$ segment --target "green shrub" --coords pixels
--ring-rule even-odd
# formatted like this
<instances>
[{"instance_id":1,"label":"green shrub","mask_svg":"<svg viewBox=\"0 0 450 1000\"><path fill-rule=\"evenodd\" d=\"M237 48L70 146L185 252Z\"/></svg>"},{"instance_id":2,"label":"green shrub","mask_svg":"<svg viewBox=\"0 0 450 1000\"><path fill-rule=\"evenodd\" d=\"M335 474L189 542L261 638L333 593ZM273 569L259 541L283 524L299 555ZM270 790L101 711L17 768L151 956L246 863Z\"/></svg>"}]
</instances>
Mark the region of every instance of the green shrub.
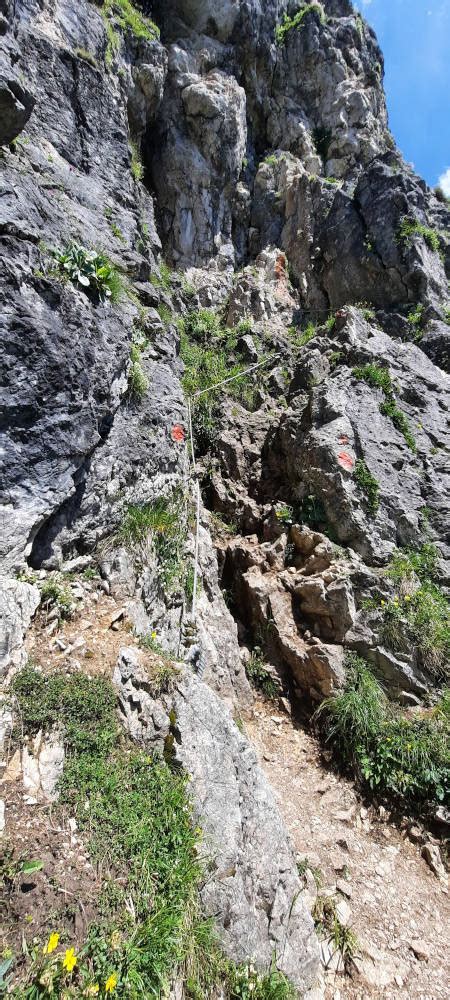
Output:
<instances>
[{"instance_id":1,"label":"green shrub","mask_svg":"<svg viewBox=\"0 0 450 1000\"><path fill-rule=\"evenodd\" d=\"M433 251L439 253L441 249L441 244L438 232L420 223L416 220L412 220L404 218L400 226L398 239L407 246L410 247L415 236L423 238L428 247Z\"/></svg>"},{"instance_id":2,"label":"green shrub","mask_svg":"<svg viewBox=\"0 0 450 1000\"><path fill-rule=\"evenodd\" d=\"M76 243L71 243L62 251L56 250L51 252L60 273L67 277L89 295L102 301L108 301L117 302L121 295L123 288L121 279L117 271L106 255L96 250L90 250Z\"/></svg>"},{"instance_id":3,"label":"green shrub","mask_svg":"<svg viewBox=\"0 0 450 1000\"><path fill-rule=\"evenodd\" d=\"M338 759L352 768L363 783L389 797L426 810L445 800L449 792L450 772L448 748L449 726L445 713L435 712L432 717L404 718L399 709L389 704L382 690L364 661L352 654L348 657L349 667L345 691L324 701L317 712L316 717L327 742L331 745Z\"/></svg>"},{"instance_id":4,"label":"green shrub","mask_svg":"<svg viewBox=\"0 0 450 1000\"><path fill-rule=\"evenodd\" d=\"M312 913L313 918L316 929L319 935L331 939L335 949L340 952L345 964L357 953L359 946L357 938L351 928L342 923L338 915L336 903L333 898L319 894L314 905Z\"/></svg>"},{"instance_id":5,"label":"green shrub","mask_svg":"<svg viewBox=\"0 0 450 1000\"><path fill-rule=\"evenodd\" d=\"M267 668L261 649L259 647L255 647L245 668L247 676L252 685L263 693L267 697L272 699L280 695L280 685L274 678Z\"/></svg>"},{"instance_id":6,"label":"green shrub","mask_svg":"<svg viewBox=\"0 0 450 1000\"><path fill-rule=\"evenodd\" d=\"M319 15L321 23L325 22L326 18L321 4L312 2L302 6L292 18L285 13L281 24L277 26L275 33L276 40L278 45L284 44L288 33L292 30L301 30L304 20L308 15L315 12Z\"/></svg>"},{"instance_id":7,"label":"green shrub","mask_svg":"<svg viewBox=\"0 0 450 1000\"><path fill-rule=\"evenodd\" d=\"M159 274L154 272L151 276L150 279L151 284L155 287L161 287L167 291L171 289L173 273L167 264L163 261L160 261L158 265Z\"/></svg>"},{"instance_id":8,"label":"green shrub","mask_svg":"<svg viewBox=\"0 0 450 1000\"><path fill-rule=\"evenodd\" d=\"M269 972L265 974L258 971L254 965L247 963L236 967L230 963L228 968L226 996L231 1000L295 1000L297 994L295 990L283 974L278 972L274 964Z\"/></svg>"},{"instance_id":9,"label":"green shrub","mask_svg":"<svg viewBox=\"0 0 450 1000\"><path fill-rule=\"evenodd\" d=\"M42 583L38 582L41 595L41 607L46 610L52 607L56 607L61 619L71 618L73 602L69 590L54 577L49 577Z\"/></svg>"},{"instance_id":10,"label":"green shrub","mask_svg":"<svg viewBox=\"0 0 450 1000\"><path fill-rule=\"evenodd\" d=\"M98 68L98 64L95 55L90 51L81 47L75 48L75 55L84 61L89 63L93 68Z\"/></svg>"},{"instance_id":11,"label":"green shrub","mask_svg":"<svg viewBox=\"0 0 450 1000\"><path fill-rule=\"evenodd\" d=\"M368 605L370 609L377 608L381 613L380 640L395 651L409 653L414 646L418 650L422 666L430 673L439 678L448 676L448 665L450 658L450 623L447 598L436 583L438 554L434 544L426 543L418 550L408 549L396 551L385 573L395 583L395 595L389 600L381 599Z\"/></svg>"},{"instance_id":12,"label":"green shrub","mask_svg":"<svg viewBox=\"0 0 450 1000\"><path fill-rule=\"evenodd\" d=\"M379 507L379 485L376 479L370 472L366 464L363 460L359 459L355 464L354 477L358 485L364 494L367 508L371 515L375 516Z\"/></svg>"}]
</instances>

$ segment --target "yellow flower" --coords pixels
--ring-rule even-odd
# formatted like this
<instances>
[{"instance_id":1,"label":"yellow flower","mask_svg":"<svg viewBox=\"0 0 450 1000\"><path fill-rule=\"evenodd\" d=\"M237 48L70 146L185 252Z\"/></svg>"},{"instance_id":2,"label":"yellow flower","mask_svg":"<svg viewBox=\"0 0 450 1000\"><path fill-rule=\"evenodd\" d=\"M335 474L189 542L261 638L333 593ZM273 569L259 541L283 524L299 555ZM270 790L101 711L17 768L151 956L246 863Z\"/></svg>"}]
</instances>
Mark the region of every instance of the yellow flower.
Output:
<instances>
[{"instance_id":1,"label":"yellow flower","mask_svg":"<svg viewBox=\"0 0 450 1000\"><path fill-rule=\"evenodd\" d=\"M151 637L152 639L156 639L157 637L157 633L154 629L151 633Z\"/></svg>"},{"instance_id":2,"label":"yellow flower","mask_svg":"<svg viewBox=\"0 0 450 1000\"><path fill-rule=\"evenodd\" d=\"M405 597L405 601L409 601L411 600L411 596L410 595L406 595Z\"/></svg>"},{"instance_id":3,"label":"yellow flower","mask_svg":"<svg viewBox=\"0 0 450 1000\"><path fill-rule=\"evenodd\" d=\"M60 933L54 932L50 934L49 940L43 949L43 954L48 955L52 953L57 947L60 939Z\"/></svg>"},{"instance_id":4,"label":"yellow flower","mask_svg":"<svg viewBox=\"0 0 450 1000\"><path fill-rule=\"evenodd\" d=\"M63 966L70 974L75 967L77 963L77 958L75 954L74 947L66 950L63 962Z\"/></svg>"},{"instance_id":5,"label":"yellow flower","mask_svg":"<svg viewBox=\"0 0 450 1000\"><path fill-rule=\"evenodd\" d=\"M381 606L384 606L386 602L383 600L381 600Z\"/></svg>"},{"instance_id":6,"label":"yellow flower","mask_svg":"<svg viewBox=\"0 0 450 1000\"><path fill-rule=\"evenodd\" d=\"M108 978L105 984L105 993L112 993L116 986L118 981L117 975L113 972Z\"/></svg>"}]
</instances>

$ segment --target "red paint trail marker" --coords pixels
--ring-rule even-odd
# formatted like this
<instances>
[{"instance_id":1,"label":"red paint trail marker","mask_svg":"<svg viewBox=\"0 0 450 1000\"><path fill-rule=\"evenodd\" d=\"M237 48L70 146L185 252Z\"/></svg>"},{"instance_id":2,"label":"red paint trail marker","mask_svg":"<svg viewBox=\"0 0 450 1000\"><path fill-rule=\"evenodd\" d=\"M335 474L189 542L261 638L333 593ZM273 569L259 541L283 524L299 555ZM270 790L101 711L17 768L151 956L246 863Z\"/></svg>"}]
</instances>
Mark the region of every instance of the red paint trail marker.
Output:
<instances>
[{"instance_id":1,"label":"red paint trail marker","mask_svg":"<svg viewBox=\"0 0 450 1000\"><path fill-rule=\"evenodd\" d=\"M354 459L345 451L341 451L338 455L338 461L341 466L349 471L353 471L355 463Z\"/></svg>"},{"instance_id":2,"label":"red paint trail marker","mask_svg":"<svg viewBox=\"0 0 450 1000\"><path fill-rule=\"evenodd\" d=\"M183 427L179 424L175 424L171 431L171 436L173 441L178 442L184 442L185 438L185 432Z\"/></svg>"}]
</instances>

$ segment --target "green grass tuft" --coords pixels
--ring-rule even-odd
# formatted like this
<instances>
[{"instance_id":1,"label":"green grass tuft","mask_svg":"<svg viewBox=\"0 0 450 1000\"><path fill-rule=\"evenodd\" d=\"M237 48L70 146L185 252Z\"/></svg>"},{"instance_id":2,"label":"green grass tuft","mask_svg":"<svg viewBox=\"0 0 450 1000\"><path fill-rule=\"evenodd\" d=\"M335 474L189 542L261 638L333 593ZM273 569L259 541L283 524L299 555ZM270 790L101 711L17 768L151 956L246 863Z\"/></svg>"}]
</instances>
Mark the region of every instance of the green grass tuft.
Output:
<instances>
[{"instance_id":1,"label":"green grass tuft","mask_svg":"<svg viewBox=\"0 0 450 1000\"><path fill-rule=\"evenodd\" d=\"M356 463L354 473L354 477L356 482L364 494L366 507L371 515L375 516L379 508L379 485L376 479L370 472L366 464L363 460L359 459Z\"/></svg>"},{"instance_id":2,"label":"green grass tuft","mask_svg":"<svg viewBox=\"0 0 450 1000\"><path fill-rule=\"evenodd\" d=\"M374 388L378 388L382 390L385 396L385 401L380 404L380 412L384 415L390 418L394 426L403 436L409 448L414 452L417 450L416 443L411 431L406 417L396 403L392 381L390 373L388 369L380 367L373 363L369 363L364 366L353 369L353 374L358 380L362 380Z\"/></svg>"},{"instance_id":3,"label":"green grass tuft","mask_svg":"<svg viewBox=\"0 0 450 1000\"><path fill-rule=\"evenodd\" d=\"M398 235L398 240L409 247L412 243L415 236L421 237L429 248L436 253L441 253L441 244L440 237L437 231L430 228L420 223L416 220L411 220L405 217L401 223Z\"/></svg>"},{"instance_id":4,"label":"green grass tuft","mask_svg":"<svg viewBox=\"0 0 450 1000\"><path fill-rule=\"evenodd\" d=\"M314 13L319 15L321 23L325 23L326 17L322 5L316 2L312 2L302 6L292 17L284 13L282 23L276 27L275 36L278 45L283 45L289 32L293 30L301 30L305 19L309 14Z\"/></svg>"},{"instance_id":5,"label":"green grass tuft","mask_svg":"<svg viewBox=\"0 0 450 1000\"><path fill-rule=\"evenodd\" d=\"M450 767L448 748L450 728L445 712L436 711L431 717L404 718L399 709L390 704L366 663L354 654L349 654L347 661L349 666L345 691L324 701L316 713L316 718L327 742L331 745L338 759L352 768L362 783L394 800L413 805L425 811L449 799Z\"/></svg>"},{"instance_id":6,"label":"green grass tuft","mask_svg":"<svg viewBox=\"0 0 450 1000\"><path fill-rule=\"evenodd\" d=\"M145 173L144 167L141 156L140 150L135 142L131 142L131 171L133 178L137 181L142 181Z\"/></svg>"}]
</instances>

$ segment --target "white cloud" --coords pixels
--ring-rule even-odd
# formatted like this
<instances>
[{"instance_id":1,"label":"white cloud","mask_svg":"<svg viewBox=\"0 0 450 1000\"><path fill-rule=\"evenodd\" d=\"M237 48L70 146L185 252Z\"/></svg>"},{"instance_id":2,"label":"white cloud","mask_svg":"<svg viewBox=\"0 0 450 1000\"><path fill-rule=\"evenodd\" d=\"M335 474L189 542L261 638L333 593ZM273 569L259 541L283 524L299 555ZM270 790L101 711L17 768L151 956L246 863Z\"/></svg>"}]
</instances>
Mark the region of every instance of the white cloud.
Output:
<instances>
[{"instance_id":1,"label":"white cloud","mask_svg":"<svg viewBox=\"0 0 450 1000\"><path fill-rule=\"evenodd\" d=\"M441 187L446 196L450 198L450 166L440 177L438 183L439 187Z\"/></svg>"}]
</instances>

